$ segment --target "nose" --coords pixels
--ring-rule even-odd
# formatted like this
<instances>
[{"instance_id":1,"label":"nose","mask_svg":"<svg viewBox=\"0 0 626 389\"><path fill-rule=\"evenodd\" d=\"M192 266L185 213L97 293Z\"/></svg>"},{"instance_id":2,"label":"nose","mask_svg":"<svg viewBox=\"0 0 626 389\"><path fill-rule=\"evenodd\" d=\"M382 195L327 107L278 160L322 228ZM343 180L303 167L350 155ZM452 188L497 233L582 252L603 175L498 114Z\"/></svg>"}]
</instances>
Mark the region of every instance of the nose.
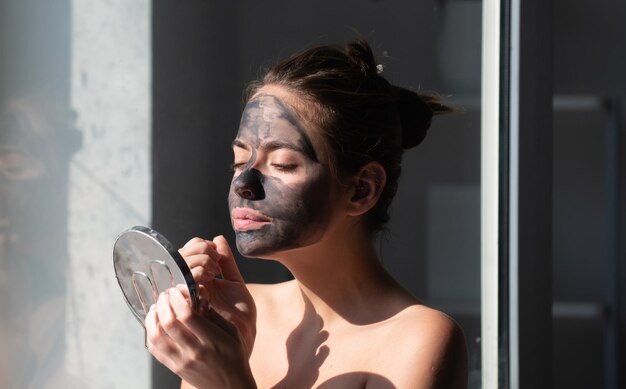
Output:
<instances>
[{"instance_id":1,"label":"nose","mask_svg":"<svg viewBox=\"0 0 626 389\"><path fill-rule=\"evenodd\" d=\"M262 200L265 196L263 185L263 175L256 169L246 169L236 178L234 180L232 184L234 192L245 200Z\"/></svg>"}]
</instances>

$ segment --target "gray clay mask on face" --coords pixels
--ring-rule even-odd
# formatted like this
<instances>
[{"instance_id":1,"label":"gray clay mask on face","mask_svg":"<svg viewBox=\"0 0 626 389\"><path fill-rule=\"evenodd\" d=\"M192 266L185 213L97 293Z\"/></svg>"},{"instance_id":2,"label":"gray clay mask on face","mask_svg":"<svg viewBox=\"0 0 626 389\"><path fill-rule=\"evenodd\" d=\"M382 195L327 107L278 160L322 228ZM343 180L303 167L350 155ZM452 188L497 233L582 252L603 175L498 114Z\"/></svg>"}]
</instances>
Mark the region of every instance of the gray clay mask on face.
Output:
<instances>
[{"instance_id":1,"label":"gray clay mask on face","mask_svg":"<svg viewBox=\"0 0 626 389\"><path fill-rule=\"evenodd\" d=\"M300 121L282 101L273 95L262 94L251 100L245 107L237 137L233 143L236 156L235 172L229 194L229 208L231 212L231 220L236 233L237 248L244 255L252 257L268 257L277 252L306 246L319 241L329 220L331 176L328 168L319 162L317 154L309 137ZM237 155L244 155L248 160L243 159Z\"/></svg>"}]
</instances>

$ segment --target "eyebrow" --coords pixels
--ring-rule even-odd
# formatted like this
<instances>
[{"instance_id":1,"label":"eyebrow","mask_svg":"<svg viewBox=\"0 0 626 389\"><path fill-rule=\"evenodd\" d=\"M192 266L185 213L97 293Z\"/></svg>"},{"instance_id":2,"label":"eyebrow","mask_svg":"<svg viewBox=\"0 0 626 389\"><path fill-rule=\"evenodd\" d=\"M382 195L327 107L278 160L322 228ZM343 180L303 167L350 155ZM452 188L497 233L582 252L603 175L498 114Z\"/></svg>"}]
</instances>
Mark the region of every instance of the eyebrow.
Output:
<instances>
[{"instance_id":1,"label":"eyebrow","mask_svg":"<svg viewBox=\"0 0 626 389\"><path fill-rule=\"evenodd\" d=\"M272 140L261 143L260 148L268 151L272 151L280 149L287 149L295 151L304 155L308 157L314 161L317 161L316 156L311 154L304 149L292 143L279 140ZM238 147L247 150L251 147L239 139L235 139L232 143L232 147Z\"/></svg>"},{"instance_id":2,"label":"eyebrow","mask_svg":"<svg viewBox=\"0 0 626 389\"><path fill-rule=\"evenodd\" d=\"M308 156L309 154L304 150L300 147L291 143L279 140L273 140L261 143L261 148L266 150L271 151L279 149L289 149L303 154Z\"/></svg>"},{"instance_id":3,"label":"eyebrow","mask_svg":"<svg viewBox=\"0 0 626 389\"><path fill-rule=\"evenodd\" d=\"M249 148L249 146L243 142L238 139L234 139L231 145L232 148L237 147L248 150Z\"/></svg>"}]
</instances>

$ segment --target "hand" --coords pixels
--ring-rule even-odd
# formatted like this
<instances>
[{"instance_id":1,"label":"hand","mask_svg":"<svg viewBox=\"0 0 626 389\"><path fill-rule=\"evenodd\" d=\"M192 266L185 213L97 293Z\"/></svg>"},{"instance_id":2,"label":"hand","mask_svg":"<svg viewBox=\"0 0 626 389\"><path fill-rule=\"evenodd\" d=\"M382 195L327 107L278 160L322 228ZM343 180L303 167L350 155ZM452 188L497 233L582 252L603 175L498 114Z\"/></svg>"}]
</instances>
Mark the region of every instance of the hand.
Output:
<instances>
[{"instance_id":1,"label":"hand","mask_svg":"<svg viewBox=\"0 0 626 389\"><path fill-rule=\"evenodd\" d=\"M185 244L179 251L188 265L199 288L201 300L208 301L209 306L225 319L236 327L250 357L256 334L256 307L253 299L246 286L238 269L231 250L224 236L218 236L212 241L195 237ZM222 278L215 278L221 273Z\"/></svg>"},{"instance_id":2,"label":"hand","mask_svg":"<svg viewBox=\"0 0 626 389\"><path fill-rule=\"evenodd\" d=\"M189 265L200 288L203 302L199 312L194 312L189 303L186 288L173 288L160 295L155 305L151 309L146 318L146 325L148 348L155 358L186 381L197 388L208 387L255 387L248 361L252 348L256 331L256 311L254 302L243 281L227 243L223 237L218 237L212 242L194 238L180 250ZM214 278L220 270L223 278Z\"/></svg>"}]
</instances>

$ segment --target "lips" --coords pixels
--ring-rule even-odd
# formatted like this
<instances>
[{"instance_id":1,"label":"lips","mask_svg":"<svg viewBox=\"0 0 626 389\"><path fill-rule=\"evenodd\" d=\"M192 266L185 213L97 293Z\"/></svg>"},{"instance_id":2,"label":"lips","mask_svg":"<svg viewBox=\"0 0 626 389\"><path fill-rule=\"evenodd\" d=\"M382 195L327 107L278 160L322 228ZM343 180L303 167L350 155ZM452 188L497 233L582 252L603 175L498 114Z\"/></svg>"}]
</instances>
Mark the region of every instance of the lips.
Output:
<instances>
[{"instance_id":1,"label":"lips","mask_svg":"<svg viewBox=\"0 0 626 389\"><path fill-rule=\"evenodd\" d=\"M237 207L232 210L231 215L233 222L233 227L237 230L249 230L258 229L272 222L271 218L270 218L255 210L248 208L241 208Z\"/></svg>"}]
</instances>

